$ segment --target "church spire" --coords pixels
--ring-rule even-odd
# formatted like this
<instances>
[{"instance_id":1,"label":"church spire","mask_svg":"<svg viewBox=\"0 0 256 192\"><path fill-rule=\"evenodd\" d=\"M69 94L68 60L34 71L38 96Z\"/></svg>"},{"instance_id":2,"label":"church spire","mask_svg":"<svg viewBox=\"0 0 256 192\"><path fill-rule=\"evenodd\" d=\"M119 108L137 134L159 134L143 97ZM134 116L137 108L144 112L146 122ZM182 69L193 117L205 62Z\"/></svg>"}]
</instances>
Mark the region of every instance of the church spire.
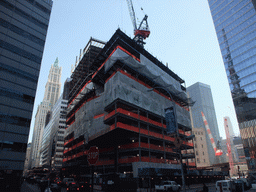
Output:
<instances>
[{"instance_id":1,"label":"church spire","mask_svg":"<svg viewBox=\"0 0 256 192\"><path fill-rule=\"evenodd\" d=\"M54 67L58 67L59 61L58 62L58 57L57 57L54 63Z\"/></svg>"}]
</instances>

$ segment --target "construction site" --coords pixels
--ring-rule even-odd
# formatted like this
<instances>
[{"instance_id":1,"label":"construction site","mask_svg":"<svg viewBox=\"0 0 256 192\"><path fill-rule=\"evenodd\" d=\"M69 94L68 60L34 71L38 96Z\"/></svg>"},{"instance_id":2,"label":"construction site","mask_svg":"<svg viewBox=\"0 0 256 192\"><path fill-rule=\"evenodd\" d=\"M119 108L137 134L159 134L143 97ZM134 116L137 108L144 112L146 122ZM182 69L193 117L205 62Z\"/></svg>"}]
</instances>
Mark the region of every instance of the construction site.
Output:
<instances>
[{"instance_id":1,"label":"construction site","mask_svg":"<svg viewBox=\"0 0 256 192\"><path fill-rule=\"evenodd\" d=\"M183 85L184 81L134 41L125 35L119 28L112 37L106 44L98 40L91 39L81 54L76 67L71 77L70 88L67 118L68 127L66 131L66 140L65 145L68 149L64 151L65 157L64 162L68 163L75 162L79 162L79 158L83 160L86 155L86 150L91 146L97 146L100 152L100 156L97 169L104 171L100 167L105 166L105 171L113 169L112 171L129 172L133 171L132 162L149 162L159 164L166 164L168 168L179 169L178 156L174 149L174 142L175 138L167 135L165 121L164 109L169 106L175 105L179 131L181 138L191 134L190 118L188 107L188 99ZM188 148L193 150L193 143L190 141L183 141L181 148L184 154ZM193 159L195 155L192 153L186 156L186 162L190 168L195 168L195 163L192 161L188 163L188 159Z\"/></svg>"},{"instance_id":2,"label":"construction site","mask_svg":"<svg viewBox=\"0 0 256 192\"><path fill-rule=\"evenodd\" d=\"M134 24L134 39L129 37L118 28L107 43L91 38L88 43L76 59L76 63L69 84L69 96L67 112L65 144L62 172L63 176L86 177L91 175L96 177L114 174L124 178L138 178L147 180L147 184L140 184L140 187L149 187L159 179L170 179L184 184L184 174L189 181L194 175L198 175L196 167L192 132L189 109L192 102L186 92L185 81L172 71L155 57L144 49L145 40L150 34L146 14L137 29L134 12L131 1L127 1L131 17ZM88 163L91 156L89 152L91 147L97 148L98 158L94 164ZM225 178L223 173L212 176L218 179ZM170 134L169 125L174 124L175 131ZM170 108L175 113L168 117L167 112ZM204 178L210 178L206 172Z\"/></svg>"},{"instance_id":3,"label":"construction site","mask_svg":"<svg viewBox=\"0 0 256 192\"><path fill-rule=\"evenodd\" d=\"M187 140L192 131L189 110L189 100L186 94L186 89L183 85L184 81L132 39L118 29L107 43L91 38L87 45L81 53L74 71L71 77L68 106L64 156L62 170L64 174L77 176L92 173L91 167L87 160L88 151L91 146L96 146L99 151L99 158L94 167L94 173L98 174L121 173L134 178L139 177L163 177L181 180L181 172L180 153L182 153L182 163L186 165L186 170L192 171L196 169L194 150L192 140ZM179 144L176 136L168 134L166 129L165 108L175 105L179 137Z\"/></svg>"}]
</instances>

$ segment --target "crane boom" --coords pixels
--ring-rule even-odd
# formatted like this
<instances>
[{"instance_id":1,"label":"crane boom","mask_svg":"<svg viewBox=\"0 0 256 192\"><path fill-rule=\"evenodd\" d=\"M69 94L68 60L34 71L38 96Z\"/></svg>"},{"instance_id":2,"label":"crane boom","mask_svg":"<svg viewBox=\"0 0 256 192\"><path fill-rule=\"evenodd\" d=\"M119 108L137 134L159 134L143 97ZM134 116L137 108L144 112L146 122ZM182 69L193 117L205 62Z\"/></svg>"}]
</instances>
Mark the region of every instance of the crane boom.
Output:
<instances>
[{"instance_id":1,"label":"crane boom","mask_svg":"<svg viewBox=\"0 0 256 192\"><path fill-rule=\"evenodd\" d=\"M134 29L134 31L137 30L136 19L134 10L132 2L132 0L126 0L127 2L130 15L131 19Z\"/></svg>"},{"instance_id":2,"label":"crane boom","mask_svg":"<svg viewBox=\"0 0 256 192\"><path fill-rule=\"evenodd\" d=\"M201 112L204 123L208 134L212 145L215 152L216 153L217 148L214 140L211 133L208 123L205 117L203 112Z\"/></svg>"},{"instance_id":3,"label":"crane boom","mask_svg":"<svg viewBox=\"0 0 256 192\"><path fill-rule=\"evenodd\" d=\"M223 152L221 149L217 149L217 147L213 138L211 131L209 127L209 125L207 121L203 112L201 112L204 123L209 137L213 148L215 153L215 156L220 156L224 153Z\"/></svg>"}]
</instances>

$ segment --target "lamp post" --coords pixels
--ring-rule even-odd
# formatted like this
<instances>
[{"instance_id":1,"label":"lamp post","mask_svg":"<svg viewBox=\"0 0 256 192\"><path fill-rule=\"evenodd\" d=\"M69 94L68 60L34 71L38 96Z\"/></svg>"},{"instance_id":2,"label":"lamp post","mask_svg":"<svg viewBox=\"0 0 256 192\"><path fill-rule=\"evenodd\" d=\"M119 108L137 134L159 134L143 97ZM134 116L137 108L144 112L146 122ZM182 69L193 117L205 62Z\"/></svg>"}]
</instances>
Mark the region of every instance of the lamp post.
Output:
<instances>
[{"instance_id":1,"label":"lamp post","mask_svg":"<svg viewBox=\"0 0 256 192\"><path fill-rule=\"evenodd\" d=\"M173 123L172 124L177 127L175 127L176 129L176 141L179 137L179 133L177 121L175 102L171 108L170 107L165 109L166 114L166 118L170 117L170 115L171 117L172 115L171 120L173 120ZM184 192L186 191L185 180L183 166L182 160L181 147L177 147L179 148L179 151L180 163L182 178L182 182L183 190ZM170 92L166 88L162 87L154 87L156 88L149 89L148 92L151 91L152 91L157 88L159 89L163 89L164 90L168 93L170 98L171 98L172 102L174 102L173 98ZM168 121L170 121L166 119L166 123ZM167 114L168 112L169 114L169 115Z\"/></svg>"}]
</instances>

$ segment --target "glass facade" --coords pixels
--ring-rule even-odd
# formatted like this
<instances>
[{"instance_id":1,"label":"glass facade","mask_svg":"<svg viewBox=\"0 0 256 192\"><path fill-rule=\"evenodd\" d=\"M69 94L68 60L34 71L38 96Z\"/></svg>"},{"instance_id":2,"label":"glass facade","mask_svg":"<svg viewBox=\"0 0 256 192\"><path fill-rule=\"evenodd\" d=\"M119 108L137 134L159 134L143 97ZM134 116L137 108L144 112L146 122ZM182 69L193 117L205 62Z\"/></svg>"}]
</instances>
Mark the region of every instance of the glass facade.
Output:
<instances>
[{"instance_id":1,"label":"glass facade","mask_svg":"<svg viewBox=\"0 0 256 192\"><path fill-rule=\"evenodd\" d=\"M17 183L16 177L21 176L24 165L31 119L38 79L45 42L52 5L52 1L47 0L29 0L17 1L1 0L0 3L0 62L0 175L4 177L6 172L13 174L12 180ZM6 184L12 186L7 179Z\"/></svg>"},{"instance_id":2,"label":"glass facade","mask_svg":"<svg viewBox=\"0 0 256 192\"><path fill-rule=\"evenodd\" d=\"M248 169L252 171L256 171L256 125L256 14L255 10L256 0L242 0L236 1L208 0L220 47L225 67L236 112L240 131L244 146L246 159L247 159Z\"/></svg>"},{"instance_id":3,"label":"glass facade","mask_svg":"<svg viewBox=\"0 0 256 192\"><path fill-rule=\"evenodd\" d=\"M204 133L207 133L202 116L201 112L203 112L207 121L212 134L214 140L217 145L218 140L220 143L220 138L216 115L213 100L211 91L210 86L199 82L197 82L187 88L187 92L192 99L195 103L191 108L192 117L193 121L193 131L197 133L199 128L204 128ZM223 158L216 158L214 150L209 137L210 136L206 135L202 137L206 139L210 164L211 165L223 162Z\"/></svg>"}]
</instances>

